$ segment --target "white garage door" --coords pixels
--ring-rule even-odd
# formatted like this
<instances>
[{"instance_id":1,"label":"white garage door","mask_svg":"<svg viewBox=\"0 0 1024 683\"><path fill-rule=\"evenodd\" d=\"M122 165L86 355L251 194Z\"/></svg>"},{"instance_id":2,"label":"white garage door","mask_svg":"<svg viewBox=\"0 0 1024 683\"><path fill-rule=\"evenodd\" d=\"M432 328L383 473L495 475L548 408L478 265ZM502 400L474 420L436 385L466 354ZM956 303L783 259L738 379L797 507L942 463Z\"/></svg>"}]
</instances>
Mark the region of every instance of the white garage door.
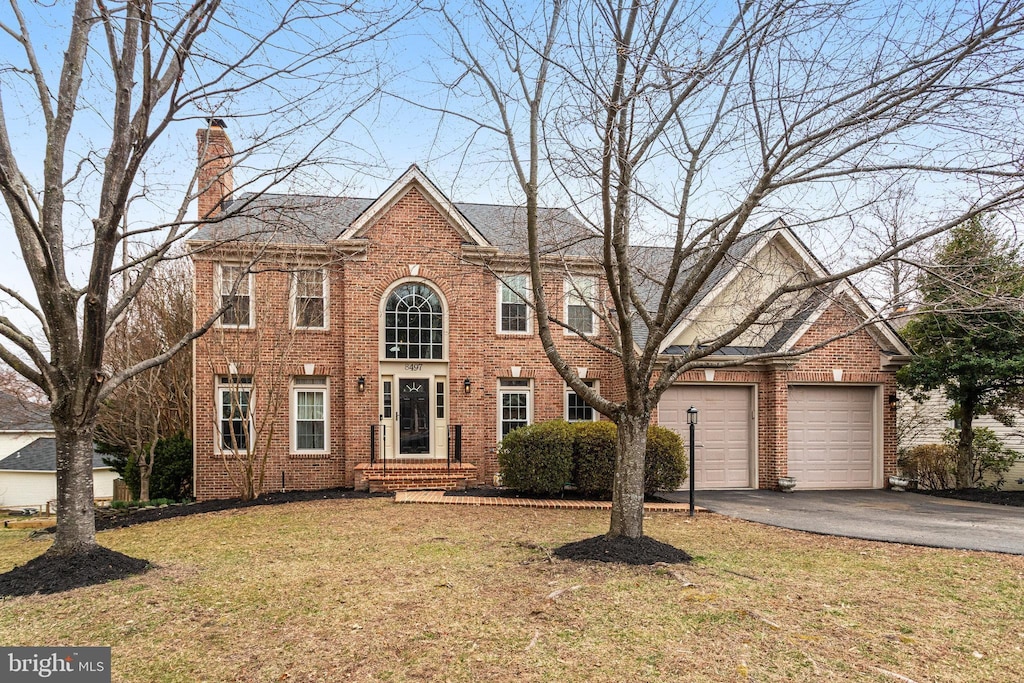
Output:
<instances>
[{"instance_id":1,"label":"white garage door","mask_svg":"<svg viewBox=\"0 0 1024 683\"><path fill-rule=\"evenodd\" d=\"M798 489L825 488L869 488L873 486L874 387L790 386L789 391L788 420L788 474L796 478Z\"/></svg>"},{"instance_id":2,"label":"white garage door","mask_svg":"<svg viewBox=\"0 0 1024 683\"><path fill-rule=\"evenodd\" d=\"M695 436L695 486L702 489L719 488L743 488L751 486L751 427L752 423L751 402L751 387L735 386L691 386L672 387L664 395L659 405L659 424L674 430L681 436L688 455L689 431L686 412L691 405L699 410Z\"/></svg>"}]
</instances>

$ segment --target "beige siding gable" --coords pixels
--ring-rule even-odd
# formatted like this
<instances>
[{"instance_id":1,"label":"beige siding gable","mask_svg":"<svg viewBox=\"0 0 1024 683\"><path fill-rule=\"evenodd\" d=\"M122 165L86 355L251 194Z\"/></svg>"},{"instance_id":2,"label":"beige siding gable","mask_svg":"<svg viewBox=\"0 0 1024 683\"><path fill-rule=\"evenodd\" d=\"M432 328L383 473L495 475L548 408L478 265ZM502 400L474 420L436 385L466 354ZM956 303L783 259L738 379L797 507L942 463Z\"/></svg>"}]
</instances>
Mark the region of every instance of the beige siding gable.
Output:
<instances>
[{"instance_id":1,"label":"beige siding gable","mask_svg":"<svg viewBox=\"0 0 1024 683\"><path fill-rule=\"evenodd\" d=\"M739 265L717 290L709 294L709 299L694 309L694 317L683 324L679 333L668 346L675 345L687 346L695 342L702 343L712 340L735 326L780 286L805 281L808 276L804 264L777 233L773 238L744 263ZM753 325L732 342L732 346L763 346L777 334L785 322L795 315L801 303L810 295L806 292L797 292L781 298Z\"/></svg>"}]
</instances>

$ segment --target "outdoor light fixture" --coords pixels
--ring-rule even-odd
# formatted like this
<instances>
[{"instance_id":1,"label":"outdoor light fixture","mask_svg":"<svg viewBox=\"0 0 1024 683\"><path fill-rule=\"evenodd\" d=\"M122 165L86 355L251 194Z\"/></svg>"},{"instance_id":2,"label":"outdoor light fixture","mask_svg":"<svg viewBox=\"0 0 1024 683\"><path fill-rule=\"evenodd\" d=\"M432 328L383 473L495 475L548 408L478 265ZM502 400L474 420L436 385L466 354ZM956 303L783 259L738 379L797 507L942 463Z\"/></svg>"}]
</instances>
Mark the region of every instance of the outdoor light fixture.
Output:
<instances>
[{"instance_id":1,"label":"outdoor light fixture","mask_svg":"<svg viewBox=\"0 0 1024 683\"><path fill-rule=\"evenodd\" d=\"M357 388L360 393L364 392L366 388L366 381L365 376L359 376L357 380Z\"/></svg>"},{"instance_id":2,"label":"outdoor light fixture","mask_svg":"<svg viewBox=\"0 0 1024 683\"><path fill-rule=\"evenodd\" d=\"M689 426L689 469L688 473L689 487L689 516L693 518L695 506L694 502L695 488L695 427L698 421L698 410L692 405L687 411L687 422Z\"/></svg>"},{"instance_id":3,"label":"outdoor light fixture","mask_svg":"<svg viewBox=\"0 0 1024 683\"><path fill-rule=\"evenodd\" d=\"M466 378L463 383L464 393L469 394L471 393L472 381L468 378Z\"/></svg>"},{"instance_id":4,"label":"outdoor light fixture","mask_svg":"<svg viewBox=\"0 0 1024 683\"><path fill-rule=\"evenodd\" d=\"M895 407L899 402L899 397L897 393L893 393L888 396L888 401L889 405Z\"/></svg>"}]
</instances>

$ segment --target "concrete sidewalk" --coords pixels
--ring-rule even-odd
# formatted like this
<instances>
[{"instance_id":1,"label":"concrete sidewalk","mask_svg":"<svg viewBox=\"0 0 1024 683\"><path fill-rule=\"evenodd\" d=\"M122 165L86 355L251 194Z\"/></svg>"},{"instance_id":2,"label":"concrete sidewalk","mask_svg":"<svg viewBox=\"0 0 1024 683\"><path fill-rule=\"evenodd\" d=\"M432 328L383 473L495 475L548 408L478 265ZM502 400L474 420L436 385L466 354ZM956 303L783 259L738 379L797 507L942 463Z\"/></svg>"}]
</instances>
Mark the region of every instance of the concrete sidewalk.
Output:
<instances>
[{"instance_id":1,"label":"concrete sidewalk","mask_svg":"<svg viewBox=\"0 0 1024 683\"><path fill-rule=\"evenodd\" d=\"M736 518L792 529L831 535L935 547L997 552L1024 555L1024 508L962 501L906 492L902 493L883 490L798 491L790 494L760 490L734 490L730 491L697 491L695 503L713 512ZM679 491L658 495L680 503L688 501L688 492Z\"/></svg>"}]
</instances>

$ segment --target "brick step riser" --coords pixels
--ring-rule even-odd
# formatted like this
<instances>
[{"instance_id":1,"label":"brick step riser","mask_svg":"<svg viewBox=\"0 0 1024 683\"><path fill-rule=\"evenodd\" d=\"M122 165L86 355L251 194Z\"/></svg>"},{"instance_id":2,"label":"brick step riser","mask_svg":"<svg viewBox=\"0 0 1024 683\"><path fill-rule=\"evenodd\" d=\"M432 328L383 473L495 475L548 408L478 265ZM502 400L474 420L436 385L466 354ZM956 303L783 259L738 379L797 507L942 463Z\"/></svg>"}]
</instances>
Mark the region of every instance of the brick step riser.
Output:
<instances>
[{"instance_id":1,"label":"brick step riser","mask_svg":"<svg viewBox=\"0 0 1024 683\"><path fill-rule=\"evenodd\" d=\"M436 472L419 474L407 472L386 474L374 472L365 473L364 480L369 488L370 492L393 492L411 490L465 490L469 479L465 474L445 474Z\"/></svg>"}]
</instances>

